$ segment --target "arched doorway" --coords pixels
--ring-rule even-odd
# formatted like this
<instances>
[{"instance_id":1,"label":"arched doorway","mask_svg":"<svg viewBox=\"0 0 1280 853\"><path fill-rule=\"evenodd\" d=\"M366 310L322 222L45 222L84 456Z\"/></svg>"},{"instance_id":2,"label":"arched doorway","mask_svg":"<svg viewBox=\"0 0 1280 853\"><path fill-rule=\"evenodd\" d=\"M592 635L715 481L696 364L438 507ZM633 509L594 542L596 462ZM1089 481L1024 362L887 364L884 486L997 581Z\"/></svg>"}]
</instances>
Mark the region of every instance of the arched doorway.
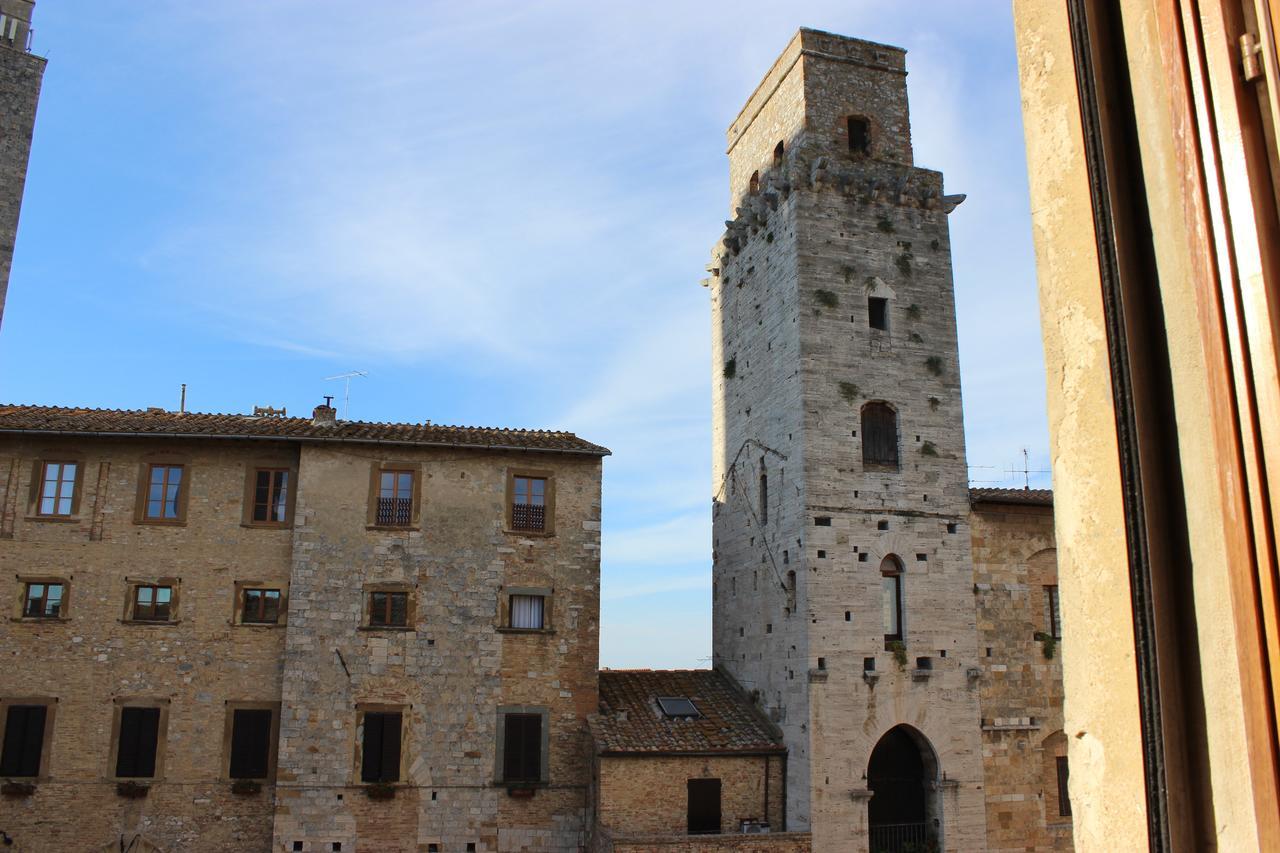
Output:
<instances>
[{"instance_id":1,"label":"arched doorway","mask_svg":"<svg viewBox=\"0 0 1280 853\"><path fill-rule=\"evenodd\" d=\"M936 755L925 737L911 726L899 725L886 732L873 750L868 764L867 779L872 795L868 807L870 853L927 853L940 849L940 817L936 795L938 772Z\"/></svg>"}]
</instances>

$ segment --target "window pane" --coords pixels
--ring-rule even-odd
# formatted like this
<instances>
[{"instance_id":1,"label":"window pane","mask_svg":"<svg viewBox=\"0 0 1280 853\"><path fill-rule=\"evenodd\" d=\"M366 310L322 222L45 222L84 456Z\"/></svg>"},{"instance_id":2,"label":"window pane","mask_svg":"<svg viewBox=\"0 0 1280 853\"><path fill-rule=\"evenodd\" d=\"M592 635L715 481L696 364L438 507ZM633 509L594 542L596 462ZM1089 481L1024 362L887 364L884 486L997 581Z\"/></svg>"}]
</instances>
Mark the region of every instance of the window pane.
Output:
<instances>
[{"instance_id":1,"label":"window pane","mask_svg":"<svg viewBox=\"0 0 1280 853\"><path fill-rule=\"evenodd\" d=\"M166 468L163 466L152 466L150 473L150 481L153 486L158 486L163 484L165 477Z\"/></svg>"},{"instance_id":2,"label":"window pane","mask_svg":"<svg viewBox=\"0 0 1280 853\"><path fill-rule=\"evenodd\" d=\"M75 463L65 463L61 465L61 479L64 484L73 485L77 467Z\"/></svg>"},{"instance_id":3,"label":"window pane","mask_svg":"<svg viewBox=\"0 0 1280 853\"><path fill-rule=\"evenodd\" d=\"M253 517L253 521L268 521L268 507L270 500L270 471L257 471L255 480Z\"/></svg>"},{"instance_id":4,"label":"window pane","mask_svg":"<svg viewBox=\"0 0 1280 853\"><path fill-rule=\"evenodd\" d=\"M389 595L391 612L390 613L389 624L399 626L407 625L407 593L392 593Z\"/></svg>"},{"instance_id":5,"label":"window pane","mask_svg":"<svg viewBox=\"0 0 1280 853\"><path fill-rule=\"evenodd\" d=\"M375 592L370 594L370 625L381 625L386 624L387 614L387 593Z\"/></svg>"},{"instance_id":6,"label":"window pane","mask_svg":"<svg viewBox=\"0 0 1280 853\"><path fill-rule=\"evenodd\" d=\"M40 502L39 514L46 515L54 514L55 500L52 496L43 496Z\"/></svg>"},{"instance_id":7,"label":"window pane","mask_svg":"<svg viewBox=\"0 0 1280 853\"><path fill-rule=\"evenodd\" d=\"M270 520L274 522L283 522L285 518L285 510L287 502L288 476L288 471L276 471L274 478L274 484L272 511Z\"/></svg>"},{"instance_id":8,"label":"window pane","mask_svg":"<svg viewBox=\"0 0 1280 853\"><path fill-rule=\"evenodd\" d=\"M54 617L58 616L60 612L63 589L62 584L50 584L47 588L44 611L44 616Z\"/></svg>"},{"instance_id":9,"label":"window pane","mask_svg":"<svg viewBox=\"0 0 1280 853\"><path fill-rule=\"evenodd\" d=\"M412 485L413 475L409 472L402 472L398 474L398 496L403 497L408 497L412 490Z\"/></svg>"},{"instance_id":10,"label":"window pane","mask_svg":"<svg viewBox=\"0 0 1280 853\"><path fill-rule=\"evenodd\" d=\"M70 515L71 513L72 500L70 496L59 498L57 508L57 515Z\"/></svg>"},{"instance_id":11,"label":"window pane","mask_svg":"<svg viewBox=\"0 0 1280 853\"><path fill-rule=\"evenodd\" d=\"M279 616L280 592L277 590L268 590L263 592L262 599L262 621L274 623L279 621Z\"/></svg>"},{"instance_id":12,"label":"window pane","mask_svg":"<svg viewBox=\"0 0 1280 853\"><path fill-rule=\"evenodd\" d=\"M395 472L382 472L380 476L380 496L384 498L390 498L394 497L395 491Z\"/></svg>"},{"instance_id":13,"label":"window pane","mask_svg":"<svg viewBox=\"0 0 1280 853\"><path fill-rule=\"evenodd\" d=\"M541 629L543 625L543 608L544 600L543 596L525 595L512 595L510 602L511 627L527 629Z\"/></svg>"},{"instance_id":14,"label":"window pane","mask_svg":"<svg viewBox=\"0 0 1280 853\"><path fill-rule=\"evenodd\" d=\"M170 603L172 590L171 587L158 587L155 592L157 604L166 604Z\"/></svg>"},{"instance_id":15,"label":"window pane","mask_svg":"<svg viewBox=\"0 0 1280 853\"><path fill-rule=\"evenodd\" d=\"M149 605L152 603L154 590L152 587L144 586L139 586L136 590L136 600L138 604Z\"/></svg>"}]
</instances>

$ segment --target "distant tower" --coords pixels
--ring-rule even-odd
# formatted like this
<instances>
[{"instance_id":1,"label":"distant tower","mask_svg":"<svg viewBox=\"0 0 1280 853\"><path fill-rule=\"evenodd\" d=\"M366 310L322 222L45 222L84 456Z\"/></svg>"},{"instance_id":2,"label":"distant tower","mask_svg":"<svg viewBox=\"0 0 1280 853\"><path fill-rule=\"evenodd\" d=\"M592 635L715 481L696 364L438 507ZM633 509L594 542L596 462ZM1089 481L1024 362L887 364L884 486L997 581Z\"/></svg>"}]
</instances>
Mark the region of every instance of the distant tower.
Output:
<instances>
[{"instance_id":1,"label":"distant tower","mask_svg":"<svg viewBox=\"0 0 1280 853\"><path fill-rule=\"evenodd\" d=\"M967 518L969 506L947 215L962 197L942 197L942 175L913 166L902 49L801 29L727 131L733 217L709 267L713 323L714 661L734 675L782 729L789 748L788 827L814 831L814 850L899 849L892 841L937 839L950 851L986 849L972 559Z\"/></svg>"},{"instance_id":2,"label":"distant tower","mask_svg":"<svg viewBox=\"0 0 1280 853\"><path fill-rule=\"evenodd\" d=\"M35 0L0 0L0 323L2 321L27 170L37 104L46 61L30 53L32 14Z\"/></svg>"}]
</instances>

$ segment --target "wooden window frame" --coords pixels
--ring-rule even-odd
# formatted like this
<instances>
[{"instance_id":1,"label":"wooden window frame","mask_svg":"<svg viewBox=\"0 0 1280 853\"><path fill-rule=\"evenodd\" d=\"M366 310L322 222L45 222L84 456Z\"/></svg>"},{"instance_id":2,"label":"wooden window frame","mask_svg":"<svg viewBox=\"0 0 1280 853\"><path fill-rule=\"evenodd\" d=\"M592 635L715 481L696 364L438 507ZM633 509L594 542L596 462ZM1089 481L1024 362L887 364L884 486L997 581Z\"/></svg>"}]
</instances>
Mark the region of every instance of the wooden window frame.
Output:
<instances>
[{"instance_id":1,"label":"wooden window frame","mask_svg":"<svg viewBox=\"0 0 1280 853\"><path fill-rule=\"evenodd\" d=\"M79 520L84 484L84 470L85 464L83 458L58 454L52 454L35 459L33 463L26 519L31 521L50 522L74 522ZM40 511L43 494L44 474L50 464L65 465L69 464L76 465L75 474L72 480L71 508L69 514L47 514Z\"/></svg>"},{"instance_id":2,"label":"wooden window frame","mask_svg":"<svg viewBox=\"0 0 1280 853\"><path fill-rule=\"evenodd\" d=\"M423 472L420 463L403 461L383 461L372 466L369 489L366 526L369 530L392 531L399 532L421 530L421 525ZM409 523L405 525L379 524L378 519L378 504L381 486L381 476L385 473L410 473L413 479L410 494L411 506Z\"/></svg>"},{"instance_id":3,"label":"wooden window frame","mask_svg":"<svg viewBox=\"0 0 1280 853\"><path fill-rule=\"evenodd\" d=\"M41 748L39 773L33 777L0 777L32 783L40 783L51 778L50 766L52 755L52 743L57 709L59 700L55 697L43 696L19 696L8 698L0 698L0 745L3 744L7 729L9 708L13 706L42 706L46 708L46 713Z\"/></svg>"},{"instance_id":4,"label":"wooden window frame","mask_svg":"<svg viewBox=\"0 0 1280 853\"><path fill-rule=\"evenodd\" d=\"M550 587L506 587L501 590L497 630L502 633L519 634L554 634L553 617L554 588ZM512 616L511 600L513 596L537 596L543 598L543 626L539 628L519 628L511 626Z\"/></svg>"},{"instance_id":5,"label":"wooden window frame","mask_svg":"<svg viewBox=\"0 0 1280 853\"><path fill-rule=\"evenodd\" d=\"M495 753L495 784L508 787L524 787L545 786L550 784L550 709L545 706L521 705L506 705L498 707L496 732L497 738ZM508 715L536 715L541 716L539 780L509 780L505 778L506 722Z\"/></svg>"},{"instance_id":6,"label":"wooden window frame","mask_svg":"<svg viewBox=\"0 0 1280 853\"><path fill-rule=\"evenodd\" d=\"M11 618L16 621L53 624L70 620L70 595L71 587L70 578L66 577L35 575L17 575L18 587L16 606ZM47 616L34 617L25 615L28 587L32 584L61 584L63 589L60 612L58 616L51 617Z\"/></svg>"},{"instance_id":7,"label":"wooden window frame","mask_svg":"<svg viewBox=\"0 0 1280 853\"><path fill-rule=\"evenodd\" d=\"M363 588L361 604L362 612L360 630L375 631L417 631L416 585L400 582L366 584ZM372 596L376 593L406 594L406 624L402 625L373 624L372 619Z\"/></svg>"},{"instance_id":8,"label":"wooden window frame","mask_svg":"<svg viewBox=\"0 0 1280 853\"><path fill-rule=\"evenodd\" d=\"M864 404L859 411L859 424L862 446L861 458L863 469L867 471L893 473L902 471L902 433L899 412L894 406L883 400L872 400ZM890 462L876 459L868 459L868 443L870 439L870 431L868 427L868 412L873 409L885 409L893 414L894 461Z\"/></svg>"},{"instance_id":9,"label":"wooden window frame","mask_svg":"<svg viewBox=\"0 0 1280 853\"><path fill-rule=\"evenodd\" d=\"M123 622L136 625L175 625L180 623L180 578L172 577L162 577L160 578L126 578L127 592ZM136 618L137 589L141 587L170 587L169 618L165 620Z\"/></svg>"},{"instance_id":10,"label":"wooden window frame","mask_svg":"<svg viewBox=\"0 0 1280 853\"><path fill-rule=\"evenodd\" d=\"M225 782L243 781L248 777L235 778L231 777L231 771L234 725L234 712L238 710L267 710L272 714L269 738L267 773L264 777L255 777L249 780L273 784L276 779L281 702L267 701L246 701L230 700L225 702L225 716L222 755L221 779Z\"/></svg>"},{"instance_id":11,"label":"wooden window frame","mask_svg":"<svg viewBox=\"0 0 1280 853\"><path fill-rule=\"evenodd\" d=\"M287 626L288 598L288 584L284 582L254 581L236 581L234 589L232 625L256 628L277 628ZM275 591L279 593L278 619L274 622L245 621L245 599L247 592L256 591Z\"/></svg>"},{"instance_id":12,"label":"wooden window frame","mask_svg":"<svg viewBox=\"0 0 1280 853\"><path fill-rule=\"evenodd\" d=\"M509 534L530 537L551 537L555 535L556 493L555 472L548 469L514 468L509 468L506 474L506 490L504 506L504 518L505 532ZM540 479L545 480L544 505L544 528L540 530L528 530L516 528L513 521L515 494L515 482L517 478Z\"/></svg>"},{"instance_id":13,"label":"wooden window frame","mask_svg":"<svg viewBox=\"0 0 1280 853\"><path fill-rule=\"evenodd\" d=\"M356 706L356 723L353 735L354 744L353 753L353 784L361 786L378 785L401 785L405 783L406 769L409 765L411 739L410 735L412 705L369 702L358 702ZM401 715L399 764L397 779L392 781L368 782L363 780L364 727L366 715L371 713L378 714L397 713Z\"/></svg>"},{"instance_id":14,"label":"wooden window frame","mask_svg":"<svg viewBox=\"0 0 1280 853\"><path fill-rule=\"evenodd\" d=\"M258 460L246 464L246 468L241 525L248 528L269 529L287 529L293 526L298 480L298 466L282 461ZM285 500L284 519L278 522L266 521L255 521L254 515L256 496L256 484L258 473L264 471L287 473L288 477Z\"/></svg>"},{"instance_id":15,"label":"wooden window frame","mask_svg":"<svg viewBox=\"0 0 1280 853\"><path fill-rule=\"evenodd\" d=\"M166 456L148 460L140 463L135 508L134 524L142 525L173 526L185 526L187 522L187 511L191 486L192 466L187 459ZM175 518L152 517L147 514L151 479L151 473L154 468L180 468L182 472L178 490Z\"/></svg>"},{"instance_id":16,"label":"wooden window frame","mask_svg":"<svg viewBox=\"0 0 1280 853\"><path fill-rule=\"evenodd\" d=\"M165 780L167 736L170 702L168 698L140 697L114 697L112 727L105 778L114 781L155 783ZM148 777L123 777L116 775L120 742L122 716L124 708L159 708L159 717L157 727L155 765L153 775Z\"/></svg>"}]
</instances>

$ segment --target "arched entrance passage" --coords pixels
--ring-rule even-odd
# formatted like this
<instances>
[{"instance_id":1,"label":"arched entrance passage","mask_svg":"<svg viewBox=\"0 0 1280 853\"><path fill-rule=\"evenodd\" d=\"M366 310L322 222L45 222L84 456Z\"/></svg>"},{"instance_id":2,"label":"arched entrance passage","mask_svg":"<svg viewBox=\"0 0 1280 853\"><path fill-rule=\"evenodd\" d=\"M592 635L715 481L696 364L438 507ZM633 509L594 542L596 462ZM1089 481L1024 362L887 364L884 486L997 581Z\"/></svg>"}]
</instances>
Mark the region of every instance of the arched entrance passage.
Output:
<instances>
[{"instance_id":1,"label":"arched entrance passage","mask_svg":"<svg viewBox=\"0 0 1280 853\"><path fill-rule=\"evenodd\" d=\"M939 773L936 755L928 741L920 732L910 726L900 725L889 730L877 744L870 757L867 774L868 786L872 793L868 817L871 853L926 853L940 848L940 819L936 794Z\"/></svg>"}]
</instances>

